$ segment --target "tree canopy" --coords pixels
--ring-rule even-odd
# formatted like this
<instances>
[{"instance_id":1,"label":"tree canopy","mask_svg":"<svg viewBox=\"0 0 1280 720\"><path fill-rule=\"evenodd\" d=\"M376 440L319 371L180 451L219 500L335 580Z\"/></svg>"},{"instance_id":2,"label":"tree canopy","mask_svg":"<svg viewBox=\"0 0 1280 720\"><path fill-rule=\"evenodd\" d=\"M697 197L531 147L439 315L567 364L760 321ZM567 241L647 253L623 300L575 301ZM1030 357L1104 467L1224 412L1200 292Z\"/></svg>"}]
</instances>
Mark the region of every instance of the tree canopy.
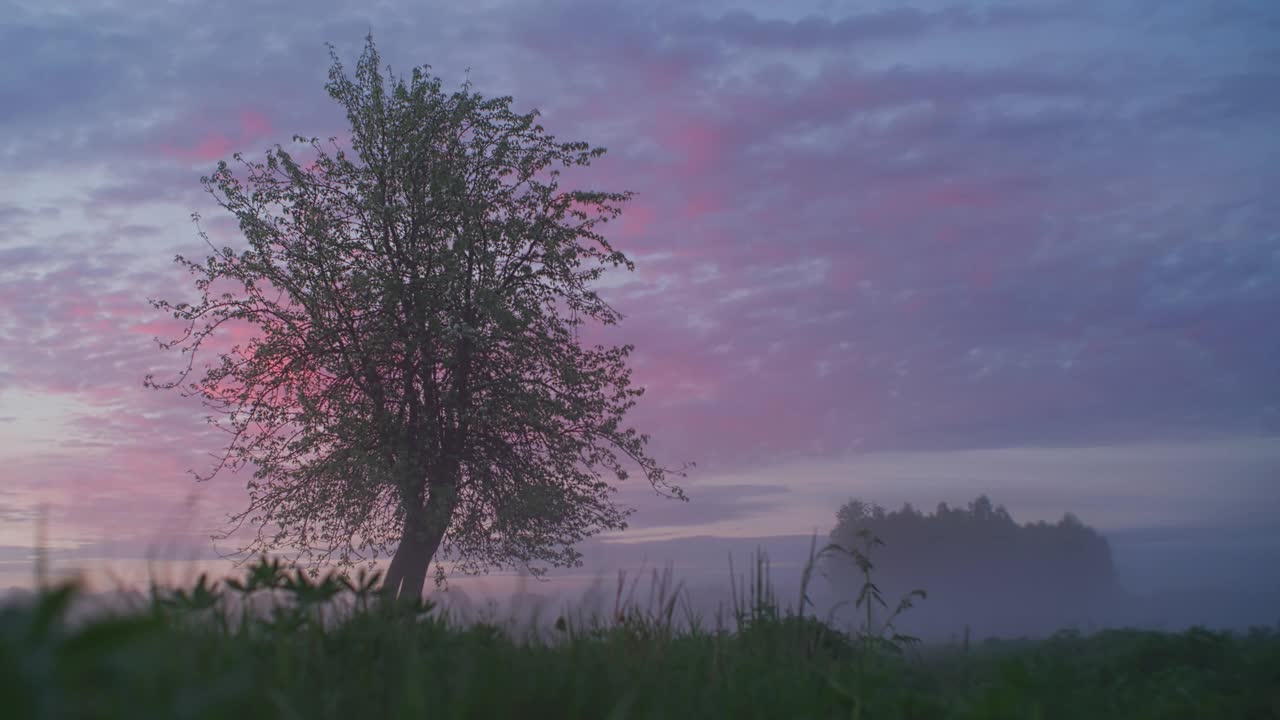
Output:
<instances>
[{"instance_id":1,"label":"tree canopy","mask_svg":"<svg viewBox=\"0 0 1280 720\"><path fill-rule=\"evenodd\" d=\"M345 108L350 127L349 151L335 139L293 138L300 158L277 144L259 161L236 155L200 181L221 207L233 215L248 247L217 247L200 231L212 252L204 260L175 259L193 275L200 299L192 304L152 299L152 305L186 322L186 332L160 346L180 349L189 358L175 379L146 383L201 398L229 438L221 461L205 478L227 469L252 468L247 509L231 518L235 529L247 522L257 532L243 552L290 549L314 563L370 560L393 552L384 587L390 595L420 593L431 561L447 557L464 573L506 565L534 572L579 562L573 544L598 531L625 528L630 510L614 501L615 483L637 472L661 494L685 498L672 479L683 472L659 464L647 452L648 437L623 422L644 389L633 385L627 362L632 346L585 345L578 334L584 324L614 325L621 317L595 290L596 281L610 268L634 269L632 262L601 233L632 194L560 188L561 168L585 166L606 152L583 142L560 142L537 123L538 112L516 113L510 97L484 98L465 83L452 94L422 65L406 79L385 68L370 36L351 78L333 50L327 93ZM218 358L199 367L194 358L202 349Z\"/></svg>"}]
</instances>

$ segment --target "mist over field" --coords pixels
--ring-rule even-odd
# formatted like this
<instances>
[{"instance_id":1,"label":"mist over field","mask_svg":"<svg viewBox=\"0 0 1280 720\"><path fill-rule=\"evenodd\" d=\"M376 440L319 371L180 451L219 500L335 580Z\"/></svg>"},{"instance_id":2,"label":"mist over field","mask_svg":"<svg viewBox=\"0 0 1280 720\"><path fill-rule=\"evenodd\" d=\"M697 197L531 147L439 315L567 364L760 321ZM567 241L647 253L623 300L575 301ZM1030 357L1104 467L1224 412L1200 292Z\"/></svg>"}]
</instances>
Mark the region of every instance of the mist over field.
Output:
<instances>
[{"instance_id":1,"label":"mist over field","mask_svg":"<svg viewBox=\"0 0 1280 720\"><path fill-rule=\"evenodd\" d=\"M1052 569L1065 558L1047 553L1039 561L1062 581L1051 603L1035 593L1035 582L1006 570L986 577L912 571L913 564L882 550L877 581L893 601L917 586L932 593L902 616L897 627L931 644L960 642L967 632L974 643L989 637L1045 637L1067 628L1090 634L1107 628L1141 628L1175 632L1194 626L1241 631L1280 623L1280 581L1273 569L1280 565L1280 549L1266 530L1233 534L1214 529L1157 529L1103 533L1114 572L1108 583L1087 572ZM678 539L625 542L588 541L583 547L583 567L538 580L521 574L499 573L482 577L453 577L444 588L428 588L427 596L458 619L494 621L517 628L552 625L561 616L608 619L624 606L658 607L678 593L677 623L696 618L709 626L734 624L734 592L743 593L757 558L766 557L770 579L782 604L796 608L811 552L820 551L832 540L825 532L818 535L775 535L756 537L683 537ZM854 607L850 568L820 561L808 585L806 612L840 627L855 628L860 620ZM88 618L105 608L135 608L145 601L144 584L108 579L90 585L99 590L82 599L79 611ZM167 562L159 558L147 571L163 584L188 584L199 569L226 567L217 563ZM54 552L54 577L86 565L85 561ZM0 602L25 602L32 596L26 586L0 591ZM5 561L30 573L33 559L28 553L11 552ZM970 584L974 592L963 599L955 596Z\"/></svg>"}]
</instances>

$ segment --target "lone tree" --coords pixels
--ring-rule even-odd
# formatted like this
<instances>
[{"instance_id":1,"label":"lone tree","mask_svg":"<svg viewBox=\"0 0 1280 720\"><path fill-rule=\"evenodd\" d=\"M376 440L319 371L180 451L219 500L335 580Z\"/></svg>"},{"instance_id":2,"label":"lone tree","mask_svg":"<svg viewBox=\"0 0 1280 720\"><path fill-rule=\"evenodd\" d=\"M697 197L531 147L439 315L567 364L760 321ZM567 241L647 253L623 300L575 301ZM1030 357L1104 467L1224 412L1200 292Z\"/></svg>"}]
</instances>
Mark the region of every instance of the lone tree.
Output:
<instances>
[{"instance_id":1,"label":"lone tree","mask_svg":"<svg viewBox=\"0 0 1280 720\"><path fill-rule=\"evenodd\" d=\"M425 65L406 79L385 71L370 36L351 80L333 50L327 90L347 111L351 156L334 140L294 137L315 155L307 164L277 145L259 163L235 155L243 180L223 161L201 184L235 217L248 249L217 248L202 262L174 259L196 277L198 304L151 300L152 305L187 323L183 336L159 344L192 357L171 382L147 377L146 385L201 398L230 437L220 462L202 480L226 469L253 468L247 509L231 517L233 531L247 521L257 532L243 553L289 548L314 565L370 560L395 550L382 588L389 597L420 597L432 559L450 558L463 573L518 566L533 572L581 563L573 543L602 530L625 528L630 510L614 503L612 482L638 470L659 494L686 499L670 478L684 473L659 464L646 453L648 438L622 422L644 388L632 387L626 362L632 346L583 346L577 329L589 321L611 326L621 318L591 286L609 268L634 265L600 234L600 226L617 216L631 192L561 191L558 167L585 166L605 152L582 142L560 142L536 123L537 113L516 114L510 97L483 98L466 83L449 95ZM253 333L197 371L193 358L220 331L246 324Z\"/></svg>"}]
</instances>

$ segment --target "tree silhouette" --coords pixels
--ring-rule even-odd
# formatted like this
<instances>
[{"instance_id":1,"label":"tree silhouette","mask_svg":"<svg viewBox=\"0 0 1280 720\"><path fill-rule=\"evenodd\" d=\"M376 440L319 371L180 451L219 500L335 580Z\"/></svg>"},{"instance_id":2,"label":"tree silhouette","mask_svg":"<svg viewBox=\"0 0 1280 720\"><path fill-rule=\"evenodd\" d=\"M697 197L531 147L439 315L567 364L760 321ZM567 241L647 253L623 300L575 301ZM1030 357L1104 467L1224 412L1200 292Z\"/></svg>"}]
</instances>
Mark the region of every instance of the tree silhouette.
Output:
<instances>
[{"instance_id":1,"label":"tree silhouette","mask_svg":"<svg viewBox=\"0 0 1280 720\"><path fill-rule=\"evenodd\" d=\"M890 513L882 507L855 499L840 507L830 541L844 546L855 540L859 532L868 531L886 543L878 552L877 570L886 593L897 594L918 586L928 591L930 600L903 622L915 632L954 631L967 624L992 633L1018 633L1057 629L1067 624L1096 621L1118 592L1115 568L1107 541L1069 512L1057 523L1018 524L1003 506L997 506L984 494L964 508L952 508L942 502L932 514L922 513L908 504ZM837 590L845 594L857 585L856 568L837 554L828 559L826 569Z\"/></svg>"},{"instance_id":2,"label":"tree silhouette","mask_svg":"<svg viewBox=\"0 0 1280 720\"><path fill-rule=\"evenodd\" d=\"M508 97L486 99L466 85L449 95L423 65L406 80L380 68L380 57L370 36L351 79L333 51L327 92L347 110L352 156L336 142L295 137L315 158L304 164L277 144L260 163L237 156L243 180L224 161L201 183L240 224L248 249L217 248L202 262L176 258L195 278L201 301L193 305L152 299L153 306L189 323L183 335L161 347L180 347L190 359L174 381L146 383L201 398L230 437L221 462L209 473L252 466L248 508L232 517L232 530L247 522L257 530L245 553L288 547L315 564L359 562L394 551L383 589L388 596L419 596L432 560L448 556L462 572L507 565L541 573L545 566L578 564L574 543L597 531L624 528L629 511L613 502L614 484L637 469L659 493L684 499L667 470L646 453L648 438L622 422L643 388L632 387L626 362L632 346L584 346L578 331L587 322L612 325L621 318L592 287L607 269L634 265L600 233L600 226L618 216L630 193L559 189L560 167L585 166L605 152L581 142L559 142L536 123L537 113L516 114ZM199 378L193 358L218 332L248 325L253 337L217 354Z\"/></svg>"}]
</instances>

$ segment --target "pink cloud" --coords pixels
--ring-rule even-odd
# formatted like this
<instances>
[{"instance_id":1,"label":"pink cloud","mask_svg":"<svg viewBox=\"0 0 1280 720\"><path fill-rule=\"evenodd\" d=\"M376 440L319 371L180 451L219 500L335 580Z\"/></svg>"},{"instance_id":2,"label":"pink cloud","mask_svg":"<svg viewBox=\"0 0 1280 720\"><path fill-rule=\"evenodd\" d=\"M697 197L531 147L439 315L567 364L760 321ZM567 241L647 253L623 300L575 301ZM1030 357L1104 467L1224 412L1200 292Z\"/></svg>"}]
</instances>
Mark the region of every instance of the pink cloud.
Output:
<instances>
[{"instance_id":1,"label":"pink cloud","mask_svg":"<svg viewBox=\"0 0 1280 720\"><path fill-rule=\"evenodd\" d=\"M672 153L681 172L687 176L700 176L720 163L725 149L725 139L721 130L715 124L699 118L672 114L657 128L657 138L660 144Z\"/></svg>"},{"instance_id":2,"label":"pink cloud","mask_svg":"<svg viewBox=\"0 0 1280 720\"><path fill-rule=\"evenodd\" d=\"M182 161L203 163L226 158L232 153L235 143L225 135L219 132L215 132L204 136L193 146L180 147L168 144L162 145L160 149L166 156Z\"/></svg>"},{"instance_id":3,"label":"pink cloud","mask_svg":"<svg viewBox=\"0 0 1280 720\"><path fill-rule=\"evenodd\" d=\"M240 130L240 138L245 141L255 141L273 132L274 128L269 119L257 109L245 108L239 112Z\"/></svg>"},{"instance_id":4,"label":"pink cloud","mask_svg":"<svg viewBox=\"0 0 1280 720\"><path fill-rule=\"evenodd\" d=\"M642 202L633 201L624 211L619 226L618 235L623 238L632 239L643 236L651 230L656 218L656 213L652 207Z\"/></svg>"},{"instance_id":5,"label":"pink cloud","mask_svg":"<svg viewBox=\"0 0 1280 720\"><path fill-rule=\"evenodd\" d=\"M253 147L275 130L268 117L260 111L253 108L242 108L237 114L236 131L232 136L220 130L203 130L193 140L164 142L156 146L162 156L187 163L206 163L229 158L235 151L249 152L259 148ZM188 122L195 128L207 127L209 121L202 119Z\"/></svg>"}]
</instances>

